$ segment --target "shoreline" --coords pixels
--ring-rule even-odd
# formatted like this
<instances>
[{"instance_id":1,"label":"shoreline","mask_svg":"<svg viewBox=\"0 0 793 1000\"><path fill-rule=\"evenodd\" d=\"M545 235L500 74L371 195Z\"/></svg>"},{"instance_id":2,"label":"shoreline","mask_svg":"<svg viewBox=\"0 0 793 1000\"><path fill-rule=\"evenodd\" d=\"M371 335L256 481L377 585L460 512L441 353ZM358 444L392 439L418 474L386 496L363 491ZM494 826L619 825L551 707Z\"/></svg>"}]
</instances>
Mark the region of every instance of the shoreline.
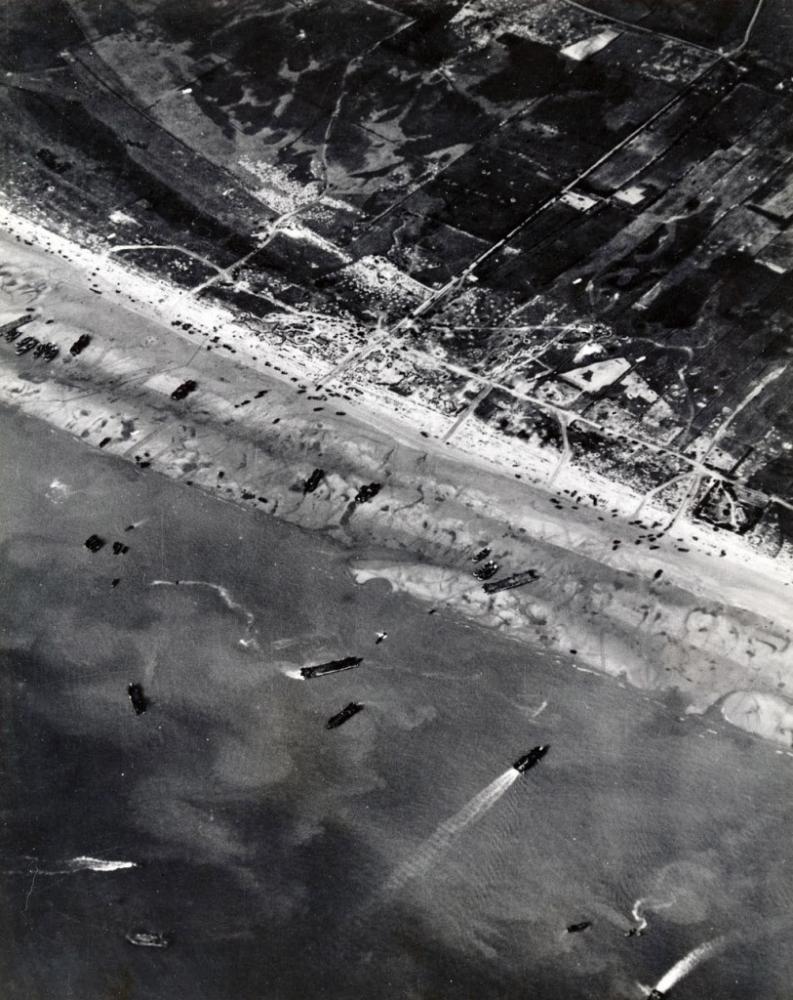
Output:
<instances>
[{"instance_id":1,"label":"shoreline","mask_svg":"<svg viewBox=\"0 0 793 1000\"><path fill-rule=\"evenodd\" d=\"M357 389L358 400L334 382L323 386L322 414L302 398L327 375L296 348L276 350L221 308L207 304L0 210L0 222L13 233L3 249L21 275L39 270L45 282L33 299L40 327L62 352L52 365L16 358L9 344L0 356L0 401L105 450L226 499L257 508L355 547L395 556L361 561L352 568L357 579L377 577L424 600L441 603L489 628L568 654L573 648L578 663L646 690L678 689L689 711L703 713L718 702L730 724L791 747L793 708L785 679L793 675L787 560L755 553L737 539L682 520L653 553L642 540L647 527L626 523L640 498L613 484L582 479L568 463L550 489L539 478L515 480L502 453L494 461L442 443L441 415L425 409L421 414L434 436L426 438L409 422L417 413L387 396ZM504 577L533 566L541 575L536 584L488 597L471 575L473 551L488 546ZM64 364L74 332L90 329L97 349ZM169 397L173 387L193 375L200 388L189 401L176 407ZM354 503L356 491L364 482L380 482L382 491L368 503ZM303 493L301 485L314 467L326 470L315 493ZM665 508L644 506L643 521L669 516ZM748 692L761 695L767 711L754 712ZM591 491L603 502L584 507L580 496ZM18 295L9 312L26 309ZM51 259L40 259L39 241Z\"/></svg>"}]
</instances>

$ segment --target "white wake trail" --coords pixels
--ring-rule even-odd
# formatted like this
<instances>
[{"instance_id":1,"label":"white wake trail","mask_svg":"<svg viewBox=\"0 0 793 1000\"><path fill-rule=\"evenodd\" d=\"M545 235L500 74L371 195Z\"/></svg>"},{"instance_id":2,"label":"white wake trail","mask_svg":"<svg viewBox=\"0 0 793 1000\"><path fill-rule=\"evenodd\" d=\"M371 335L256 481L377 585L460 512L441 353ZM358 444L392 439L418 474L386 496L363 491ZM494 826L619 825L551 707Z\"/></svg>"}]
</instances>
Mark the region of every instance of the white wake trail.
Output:
<instances>
[{"instance_id":1,"label":"white wake trail","mask_svg":"<svg viewBox=\"0 0 793 1000\"><path fill-rule=\"evenodd\" d=\"M70 860L68 863L68 871L89 870L99 872L110 872L138 867L136 863L131 861L109 860L101 859L89 856L80 856Z\"/></svg>"},{"instance_id":2,"label":"white wake trail","mask_svg":"<svg viewBox=\"0 0 793 1000\"><path fill-rule=\"evenodd\" d=\"M69 860L56 863L55 866L41 865L34 859L28 859L35 862L31 868L6 870L4 874L30 874L36 877L41 876L53 876L70 874L82 871L89 871L106 873L137 868L138 863L125 860L110 860L98 858L91 856L79 856Z\"/></svg>"},{"instance_id":3,"label":"white wake trail","mask_svg":"<svg viewBox=\"0 0 793 1000\"><path fill-rule=\"evenodd\" d=\"M460 811L440 825L427 841L420 847L416 854L398 869L385 884L384 892L395 892L412 879L424 873L434 865L438 857L449 845L455 836L468 826L480 819L503 795L520 775L512 766L468 802Z\"/></svg>"},{"instance_id":4,"label":"white wake trail","mask_svg":"<svg viewBox=\"0 0 793 1000\"><path fill-rule=\"evenodd\" d=\"M294 679L303 681L305 679L301 673L299 668L282 667L281 671L284 675Z\"/></svg>"},{"instance_id":5,"label":"white wake trail","mask_svg":"<svg viewBox=\"0 0 793 1000\"><path fill-rule=\"evenodd\" d=\"M632 916L637 925L633 931L638 937L642 935L648 927L648 922L643 913L643 909L657 911L668 908L674 905L674 900L670 900L663 902L656 901L652 898L640 898L635 903L632 909Z\"/></svg>"},{"instance_id":6,"label":"white wake trail","mask_svg":"<svg viewBox=\"0 0 793 1000\"><path fill-rule=\"evenodd\" d=\"M246 620L248 632L254 631L255 615L242 605L234 600L229 591L222 585L200 580L178 580L174 581L157 579L150 582L150 586L171 586L204 587L214 590L229 609L238 613Z\"/></svg>"},{"instance_id":7,"label":"white wake trail","mask_svg":"<svg viewBox=\"0 0 793 1000\"><path fill-rule=\"evenodd\" d=\"M678 962L659 980L654 989L663 995L670 990L695 969L700 964L715 955L725 947L728 941L727 936L722 936L699 946L694 949Z\"/></svg>"}]
</instances>

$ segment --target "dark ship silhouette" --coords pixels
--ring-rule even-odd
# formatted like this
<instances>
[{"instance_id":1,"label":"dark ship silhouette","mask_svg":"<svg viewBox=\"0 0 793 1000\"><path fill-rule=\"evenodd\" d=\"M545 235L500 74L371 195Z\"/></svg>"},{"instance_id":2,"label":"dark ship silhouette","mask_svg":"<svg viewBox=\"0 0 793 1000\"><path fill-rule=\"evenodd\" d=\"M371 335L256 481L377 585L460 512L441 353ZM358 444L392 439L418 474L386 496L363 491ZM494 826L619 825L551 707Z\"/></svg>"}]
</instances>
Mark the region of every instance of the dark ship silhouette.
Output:
<instances>
[{"instance_id":1,"label":"dark ship silhouette","mask_svg":"<svg viewBox=\"0 0 793 1000\"><path fill-rule=\"evenodd\" d=\"M549 749L549 745L541 745L535 747L525 754L521 756L511 766L521 774L526 772L537 764L547 753Z\"/></svg>"},{"instance_id":2,"label":"dark ship silhouette","mask_svg":"<svg viewBox=\"0 0 793 1000\"><path fill-rule=\"evenodd\" d=\"M360 703L354 702L350 702L339 712L331 717L326 724L326 729L333 729L342 725L359 712L362 711L364 706Z\"/></svg>"},{"instance_id":3,"label":"dark ship silhouette","mask_svg":"<svg viewBox=\"0 0 793 1000\"><path fill-rule=\"evenodd\" d=\"M327 662L322 664L300 668L300 674L305 679L311 679L349 669L357 666L363 661L362 657L349 656L344 658Z\"/></svg>"}]
</instances>

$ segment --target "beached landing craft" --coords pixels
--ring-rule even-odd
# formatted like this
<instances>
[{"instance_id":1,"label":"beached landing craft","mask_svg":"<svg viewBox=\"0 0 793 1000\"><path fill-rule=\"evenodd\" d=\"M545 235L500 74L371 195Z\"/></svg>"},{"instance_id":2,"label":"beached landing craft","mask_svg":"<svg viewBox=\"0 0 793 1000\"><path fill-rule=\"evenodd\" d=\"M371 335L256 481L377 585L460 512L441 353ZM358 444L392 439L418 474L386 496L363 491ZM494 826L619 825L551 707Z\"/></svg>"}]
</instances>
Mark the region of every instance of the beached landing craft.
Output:
<instances>
[{"instance_id":1,"label":"beached landing craft","mask_svg":"<svg viewBox=\"0 0 793 1000\"><path fill-rule=\"evenodd\" d=\"M535 747L527 753L517 759L512 766L519 773L524 773L536 765L547 753L549 749L549 745L541 745Z\"/></svg>"},{"instance_id":2,"label":"beached landing craft","mask_svg":"<svg viewBox=\"0 0 793 1000\"><path fill-rule=\"evenodd\" d=\"M537 570L531 569L527 571L518 573L499 581L490 582L483 585L483 590L488 594L492 594L507 590L514 589L535 581L539 578L539 574Z\"/></svg>"}]
</instances>

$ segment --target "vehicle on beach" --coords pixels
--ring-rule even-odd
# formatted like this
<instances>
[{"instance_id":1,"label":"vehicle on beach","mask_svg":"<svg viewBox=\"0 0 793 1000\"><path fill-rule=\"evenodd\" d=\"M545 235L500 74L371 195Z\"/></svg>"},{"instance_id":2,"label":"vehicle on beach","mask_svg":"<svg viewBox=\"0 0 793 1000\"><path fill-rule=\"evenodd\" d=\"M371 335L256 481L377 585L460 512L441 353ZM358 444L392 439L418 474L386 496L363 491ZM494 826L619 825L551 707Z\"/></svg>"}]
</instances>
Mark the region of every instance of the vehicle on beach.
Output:
<instances>
[{"instance_id":1,"label":"vehicle on beach","mask_svg":"<svg viewBox=\"0 0 793 1000\"><path fill-rule=\"evenodd\" d=\"M16 352L19 356L27 353L37 346L39 342L36 338L28 336L24 338L17 344Z\"/></svg>"},{"instance_id":2,"label":"vehicle on beach","mask_svg":"<svg viewBox=\"0 0 793 1000\"><path fill-rule=\"evenodd\" d=\"M323 469L316 468L305 481L303 487L304 494L313 493L318 487L324 478L325 474Z\"/></svg>"},{"instance_id":3,"label":"vehicle on beach","mask_svg":"<svg viewBox=\"0 0 793 1000\"><path fill-rule=\"evenodd\" d=\"M485 581L493 577L499 571L499 564L492 560L489 560L476 567L472 572L474 578L481 581Z\"/></svg>"},{"instance_id":4,"label":"vehicle on beach","mask_svg":"<svg viewBox=\"0 0 793 1000\"><path fill-rule=\"evenodd\" d=\"M90 343L92 338L89 334L83 332L71 346L69 350L71 355L76 356L80 354Z\"/></svg>"},{"instance_id":5,"label":"vehicle on beach","mask_svg":"<svg viewBox=\"0 0 793 1000\"><path fill-rule=\"evenodd\" d=\"M360 487L354 499L355 504L362 504L374 498L381 490L381 484L377 483L370 483Z\"/></svg>"},{"instance_id":6,"label":"vehicle on beach","mask_svg":"<svg viewBox=\"0 0 793 1000\"><path fill-rule=\"evenodd\" d=\"M171 398L175 400L182 400L197 389L198 385L194 380L188 379L171 392Z\"/></svg>"}]
</instances>

